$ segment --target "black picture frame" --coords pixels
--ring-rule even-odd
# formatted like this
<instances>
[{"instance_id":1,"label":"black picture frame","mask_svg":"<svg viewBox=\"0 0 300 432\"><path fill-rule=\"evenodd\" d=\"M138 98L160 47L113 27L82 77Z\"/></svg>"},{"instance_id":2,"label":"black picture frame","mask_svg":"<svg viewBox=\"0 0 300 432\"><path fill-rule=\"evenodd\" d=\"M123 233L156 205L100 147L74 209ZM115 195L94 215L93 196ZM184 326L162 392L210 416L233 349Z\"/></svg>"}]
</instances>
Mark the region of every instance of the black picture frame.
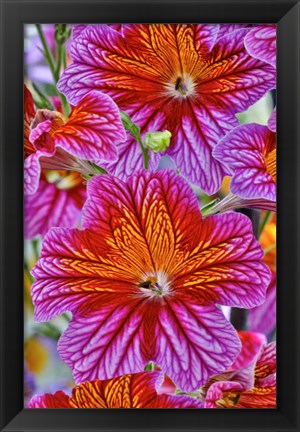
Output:
<instances>
[{"instance_id":1,"label":"black picture frame","mask_svg":"<svg viewBox=\"0 0 300 432\"><path fill-rule=\"evenodd\" d=\"M1 333L1 384L0 427L2 431L142 431L259 431L268 430L292 432L300 430L300 360L299 352L300 328L299 242L300 198L299 192L300 142L299 126L300 50L300 3L294 0L215 0L125 1L27 0L1 0L1 154L0 158L1 168L1 288L0 311ZM98 22L104 23L139 22L268 23L278 22L277 98L278 206L277 218L278 234L277 252L278 256L278 349L278 409L224 410L143 410L88 410L35 410L23 409L23 184L23 23Z\"/></svg>"}]
</instances>

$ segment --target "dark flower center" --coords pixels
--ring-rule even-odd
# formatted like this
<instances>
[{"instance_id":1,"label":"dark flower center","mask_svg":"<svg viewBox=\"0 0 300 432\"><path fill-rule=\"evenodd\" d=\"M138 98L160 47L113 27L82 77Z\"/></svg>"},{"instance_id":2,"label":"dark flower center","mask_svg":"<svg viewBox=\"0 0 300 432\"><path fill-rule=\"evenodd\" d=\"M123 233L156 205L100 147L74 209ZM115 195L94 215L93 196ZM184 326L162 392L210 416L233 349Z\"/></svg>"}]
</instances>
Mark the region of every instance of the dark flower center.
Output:
<instances>
[{"instance_id":1,"label":"dark flower center","mask_svg":"<svg viewBox=\"0 0 300 432\"><path fill-rule=\"evenodd\" d=\"M182 95L186 95L188 91L187 87L182 77L178 77L176 80L175 85L175 90L179 92Z\"/></svg>"},{"instance_id":2,"label":"dark flower center","mask_svg":"<svg viewBox=\"0 0 300 432\"><path fill-rule=\"evenodd\" d=\"M154 293L158 295L162 295L163 289L162 291L162 287L158 284L157 279L156 277L148 277L147 280L142 282L137 285L140 287L145 288L150 290Z\"/></svg>"}]
</instances>

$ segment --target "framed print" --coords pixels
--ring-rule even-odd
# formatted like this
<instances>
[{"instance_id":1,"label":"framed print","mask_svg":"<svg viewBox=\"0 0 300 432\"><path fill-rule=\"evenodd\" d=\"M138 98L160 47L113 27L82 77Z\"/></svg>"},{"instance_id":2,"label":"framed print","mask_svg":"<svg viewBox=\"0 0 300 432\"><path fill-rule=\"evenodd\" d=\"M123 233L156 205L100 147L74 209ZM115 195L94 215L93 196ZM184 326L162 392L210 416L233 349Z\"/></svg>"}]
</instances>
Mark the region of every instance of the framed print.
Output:
<instances>
[{"instance_id":1,"label":"framed print","mask_svg":"<svg viewBox=\"0 0 300 432\"><path fill-rule=\"evenodd\" d=\"M299 431L299 344L298 292L299 220L299 1L226 2L125 2L22 1L1 1L2 53L1 88L2 92L1 249L1 422L1 431L36 430L267 430Z\"/></svg>"}]
</instances>

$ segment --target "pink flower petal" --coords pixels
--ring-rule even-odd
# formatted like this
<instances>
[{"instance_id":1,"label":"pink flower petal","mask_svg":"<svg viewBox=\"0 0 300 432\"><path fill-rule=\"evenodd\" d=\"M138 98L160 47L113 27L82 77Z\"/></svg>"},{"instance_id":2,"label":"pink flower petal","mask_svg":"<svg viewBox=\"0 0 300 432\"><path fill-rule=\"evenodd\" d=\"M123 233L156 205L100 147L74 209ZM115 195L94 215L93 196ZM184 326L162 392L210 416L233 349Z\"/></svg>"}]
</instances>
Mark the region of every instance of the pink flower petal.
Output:
<instances>
[{"instance_id":1,"label":"pink flower petal","mask_svg":"<svg viewBox=\"0 0 300 432\"><path fill-rule=\"evenodd\" d=\"M201 239L206 246L202 252L192 253L184 262L184 267L178 269L178 274L175 282L178 289L185 287L196 296L200 295L208 301L212 301L223 305L250 308L265 301L266 288L269 284L271 275L269 268L260 261L263 257L263 251L253 235L252 223L245 215L230 212L224 214L206 217L203 221L201 228Z\"/></svg>"},{"instance_id":2,"label":"pink flower petal","mask_svg":"<svg viewBox=\"0 0 300 432\"><path fill-rule=\"evenodd\" d=\"M45 179L41 179L36 193L32 195L25 195L24 208L24 222L25 238L30 239L34 238L38 234L44 236L51 227L74 227L79 221L82 206L85 199L85 191L83 186L79 186L66 190L58 188L54 183L50 183Z\"/></svg>"},{"instance_id":3,"label":"pink flower petal","mask_svg":"<svg viewBox=\"0 0 300 432\"><path fill-rule=\"evenodd\" d=\"M29 137L29 139L35 146L38 150L42 149L47 150L48 146L42 145L46 142L48 142L49 143L53 141L45 141L45 137L43 141L42 140L40 145L39 139L45 134L50 131L52 125L52 121L50 120L46 120L37 124L35 128L31 129ZM51 153L53 150L53 144L50 149Z\"/></svg>"},{"instance_id":4,"label":"pink flower petal","mask_svg":"<svg viewBox=\"0 0 300 432\"><path fill-rule=\"evenodd\" d=\"M167 149L166 153L173 159L178 167L180 167L181 173L190 182L198 185L210 195L216 192L219 188L226 171L225 167L217 160L211 157L212 151L214 147L219 141L220 137L223 136L234 127L238 125L237 117L230 118L211 107L203 105L190 104L187 102L182 102L183 112L181 117L177 121L174 134L175 140L174 145Z\"/></svg>"},{"instance_id":5,"label":"pink flower petal","mask_svg":"<svg viewBox=\"0 0 300 432\"><path fill-rule=\"evenodd\" d=\"M243 368L247 366L255 360L259 353L263 344L264 346L267 342L266 336L261 333L257 333L248 331L239 331L238 334L241 340L242 344L242 349L239 355L235 361L230 368L231 370L235 370Z\"/></svg>"},{"instance_id":6,"label":"pink flower petal","mask_svg":"<svg viewBox=\"0 0 300 432\"><path fill-rule=\"evenodd\" d=\"M40 321L46 321L69 310L76 310L80 304L86 301L92 301L101 300L103 293L112 293L124 296L132 290L132 285L128 281L132 273L136 272L136 263L132 262L131 264L112 252L107 252L107 247L99 235L87 230L83 231L60 228L53 228L45 235L40 258L32 273L36 280L32 287L32 299L35 306L35 320ZM117 258L119 265L114 264Z\"/></svg>"},{"instance_id":7,"label":"pink flower petal","mask_svg":"<svg viewBox=\"0 0 300 432\"><path fill-rule=\"evenodd\" d=\"M88 184L88 199L84 207L83 226L99 233L102 237L113 235L114 223L110 223L111 220L126 220L122 227L124 235L129 236L128 228L132 222L139 237L135 238L131 233L130 254L135 248L138 255L142 252L146 259L149 252L160 261L165 257L161 248L170 256L174 249L186 244L190 240L190 245L197 244L197 240L194 235L201 220L198 202L189 185L172 170L165 170L155 173L150 173L142 171L133 176L125 183L114 177L103 175L94 177ZM177 237L178 247L173 243L175 239L172 233L173 227L177 219ZM153 202L154 197L161 202L161 212L157 212ZM164 231L161 230L161 217L162 213L165 220ZM144 231L149 223L151 223L151 230ZM186 213L185 208L189 208L189 214ZM126 254L124 248L122 253ZM168 245L169 253L166 246ZM136 247L132 247L133 243Z\"/></svg>"},{"instance_id":8,"label":"pink flower petal","mask_svg":"<svg viewBox=\"0 0 300 432\"><path fill-rule=\"evenodd\" d=\"M27 406L27 408L71 408L69 404L68 397L63 391L59 390L54 394L35 395L30 401Z\"/></svg>"},{"instance_id":9,"label":"pink flower petal","mask_svg":"<svg viewBox=\"0 0 300 432\"><path fill-rule=\"evenodd\" d=\"M198 389L213 374L226 369L237 355L240 349L240 344L234 329L224 318L221 312L214 306L193 306L177 302L169 303L167 307L156 310L152 305L141 301L127 299L117 304L112 300L102 301L98 308L94 303L95 312L85 311L83 306L79 315L75 315L68 329L62 337L59 343L59 351L62 358L71 368L76 382L81 382L98 378L105 379L131 372L142 370L149 361L154 361L167 373L179 388L185 391L192 391Z\"/></svg>"},{"instance_id":10,"label":"pink flower petal","mask_svg":"<svg viewBox=\"0 0 300 432\"><path fill-rule=\"evenodd\" d=\"M258 60L250 56L244 48L244 38L248 33L249 29L241 29L218 39L211 53L210 63L211 73L211 78L199 84L199 90L203 102L213 106L221 111L224 110L233 114L245 110L263 96L271 89L276 87L276 75L273 67L267 64L263 64Z\"/></svg>"},{"instance_id":11,"label":"pink flower petal","mask_svg":"<svg viewBox=\"0 0 300 432\"><path fill-rule=\"evenodd\" d=\"M268 127L272 132L276 132L276 107L275 107L268 121Z\"/></svg>"},{"instance_id":12,"label":"pink flower petal","mask_svg":"<svg viewBox=\"0 0 300 432\"><path fill-rule=\"evenodd\" d=\"M254 27L246 36L245 39L245 46L250 55L254 56L253 57L266 62L275 67L276 67L276 24L265 24Z\"/></svg>"},{"instance_id":13,"label":"pink flower petal","mask_svg":"<svg viewBox=\"0 0 300 432\"><path fill-rule=\"evenodd\" d=\"M276 201L276 183L272 176L267 172L266 158L268 151L274 149L276 145L276 135L265 126L254 124L245 124L235 128L225 136L213 150L213 156L220 161L232 171L232 177L230 188L232 193L246 199L263 198L272 201Z\"/></svg>"},{"instance_id":14,"label":"pink flower petal","mask_svg":"<svg viewBox=\"0 0 300 432\"><path fill-rule=\"evenodd\" d=\"M81 99L77 106L75 107L66 123L59 129L54 132L53 138L56 146L58 145L71 154L73 154L80 158L90 160L100 164L103 161L115 161L117 158L117 153L116 144L125 140L125 131L122 124L118 108L110 97L97 91L91 91Z\"/></svg>"},{"instance_id":15,"label":"pink flower petal","mask_svg":"<svg viewBox=\"0 0 300 432\"><path fill-rule=\"evenodd\" d=\"M252 26L252 24L220 24L219 27L218 38L220 38L229 34L235 31L246 28L251 28Z\"/></svg>"},{"instance_id":16,"label":"pink flower petal","mask_svg":"<svg viewBox=\"0 0 300 432\"><path fill-rule=\"evenodd\" d=\"M43 155L38 152L37 153L33 153L26 158L24 162L24 194L33 194L37 191L38 187L41 170L39 162L39 158Z\"/></svg>"},{"instance_id":17,"label":"pink flower petal","mask_svg":"<svg viewBox=\"0 0 300 432\"><path fill-rule=\"evenodd\" d=\"M250 310L248 319L249 327L251 331L259 332L263 333L267 335L272 332L276 324L276 275L274 272L272 275L272 280L267 290L266 294L266 298L265 302L261 305Z\"/></svg>"},{"instance_id":18,"label":"pink flower petal","mask_svg":"<svg viewBox=\"0 0 300 432\"><path fill-rule=\"evenodd\" d=\"M49 157L53 156L55 152L55 148L52 139L48 133L51 128L51 120L46 120L46 121L39 123L36 128L31 130L29 136L29 142L34 146L33 153L29 154L25 159L24 164L24 191L25 195L30 195L36 193L38 189L39 181L41 170L39 159L43 156Z\"/></svg>"},{"instance_id":19,"label":"pink flower petal","mask_svg":"<svg viewBox=\"0 0 300 432\"><path fill-rule=\"evenodd\" d=\"M149 53L153 47L153 33L151 32L149 24L140 24L136 25L128 24L123 26L124 35L129 45L135 49L140 49L141 39L142 37L143 49L149 47ZM219 24L196 24L194 26L196 50L203 55L209 53L214 45L219 31ZM158 31L156 36L159 41L161 50L170 50L170 36L172 32L177 32L173 25L162 25ZM185 25L181 25L181 31L183 32L191 26ZM178 50L184 50L189 48L186 46L181 46L179 42Z\"/></svg>"},{"instance_id":20,"label":"pink flower petal","mask_svg":"<svg viewBox=\"0 0 300 432\"><path fill-rule=\"evenodd\" d=\"M143 336L143 316L147 311L146 303L140 299L132 299L120 293L121 298L116 302L115 296L106 295L98 305L94 304L94 311L82 311L75 313L69 326L59 341L58 350L62 359L69 365L72 370L75 381L79 383L89 380L100 379L106 379L119 376L128 373L140 372L149 361L146 351L145 343ZM102 298L98 295L99 301Z\"/></svg>"},{"instance_id":21,"label":"pink flower petal","mask_svg":"<svg viewBox=\"0 0 300 432\"><path fill-rule=\"evenodd\" d=\"M235 330L225 318L220 310L214 306L202 306L200 301L198 305L194 299L183 301L169 301L165 307L160 309L155 334L157 354L153 359L167 374L181 390L191 392L200 388L208 379L212 375L219 372L224 372L237 356L240 350L241 346Z\"/></svg>"}]
</instances>

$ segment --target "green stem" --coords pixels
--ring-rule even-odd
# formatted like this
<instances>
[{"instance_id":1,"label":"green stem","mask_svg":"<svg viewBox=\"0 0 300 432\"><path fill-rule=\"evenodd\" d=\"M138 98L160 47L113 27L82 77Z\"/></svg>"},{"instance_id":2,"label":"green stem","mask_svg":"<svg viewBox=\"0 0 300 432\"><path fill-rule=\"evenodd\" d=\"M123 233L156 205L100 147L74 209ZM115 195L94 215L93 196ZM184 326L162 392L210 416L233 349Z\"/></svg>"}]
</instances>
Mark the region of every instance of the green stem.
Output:
<instances>
[{"instance_id":1,"label":"green stem","mask_svg":"<svg viewBox=\"0 0 300 432\"><path fill-rule=\"evenodd\" d=\"M44 55L47 61L51 71L54 81L55 85L57 84L59 77L59 71L55 63L54 59L46 41L42 28L40 24L36 24L36 27L43 47L44 53ZM68 116L70 112L70 108L68 103L67 100L63 94L61 94L56 88L56 91L61 100L62 105L63 109L65 115Z\"/></svg>"},{"instance_id":2,"label":"green stem","mask_svg":"<svg viewBox=\"0 0 300 432\"><path fill-rule=\"evenodd\" d=\"M36 27L42 44L44 52L44 55L49 65L54 79L56 84L58 79L57 77L55 64L51 51L50 51L43 32L42 28L40 24L36 24Z\"/></svg>"},{"instance_id":3,"label":"green stem","mask_svg":"<svg viewBox=\"0 0 300 432\"><path fill-rule=\"evenodd\" d=\"M36 238L32 240L32 246L35 258L35 262L36 261L38 260L40 255L39 246L39 242L37 238Z\"/></svg>"},{"instance_id":4,"label":"green stem","mask_svg":"<svg viewBox=\"0 0 300 432\"><path fill-rule=\"evenodd\" d=\"M270 209L268 212L267 210L262 221L260 225L259 232L259 237L260 237L266 225L270 218L272 213L271 213Z\"/></svg>"},{"instance_id":5,"label":"green stem","mask_svg":"<svg viewBox=\"0 0 300 432\"><path fill-rule=\"evenodd\" d=\"M42 323L37 326L36 330L38 334L42 334L53 339L57 340L59 339L61 335L61 331L53 324L49 322L44 322L46 323Z\"/></svg>"},{"instance_id":6,"label":"green stem","mask_svg":"<svg viewBox=\"0 0 300 432\"><path fill-rule=\"evenodd\" d=\"M50 110L54 110L54 108L50 101L48 99L34 83L32 83L32 85L34 89L38 95L40 99L40 105L44 108L46 108Z\"/></svg>"},{"instance_id":7,"label":"green stem","mask_svg":"<svg viewBox=\"0 0 300 432\"><path fill-rule=\"evenodd\" d=\"M65 96L63 94L59 93L62 104L64 114L68 117L70 113L70 107Z\"/></svg>"},{"instance_id":8,"label":"green stem","mask_svg":"<svg viewBox=\"0 0 300 432\"><path fill-rule=\"evenodd\" d=\"M30 270L27 264L25 262L24 267L24 271L26 274L31 283L35 282L34 281L34 279L30 272Z\"/></svg>"},{"instance_id":9,"label":"green stem","mask_svg":"<svg viewBox=\"0 0 300 432\"><path fill-rule=\"evenodd\" d=\"M67 67L67 59L66 50L64 46L63 47L63 68L66 69Z\"/></svg>"},{"instance_id":10,"label":"green stem","mask_svg":"<svg viewBox=\"0 0 300 432\"><path fill-rule=\"evenodd\" d=\"M56 76L59 77L62 63L63 57L63 45L59 43L57 45L57 59L56 72Z\"/></svg>"},{"instance_id":11,"label":"green stem","mask_svg":"<svg viewBox=\"0 0 300 432\"><path fill-rule=\"evenodd\" d=\"M90 161L89 160L89 165L91 165L92 169L91 175L94 175L95 172L100 174L108 174L108 172L103 168L97 165Z\"/></svg>"},{"instance_id":12,"label":"green stem","mask_svg":"<svg viewBox=\"0 0 300 432\"><path fill-rule=\"evenodd\" d=\"M138 137L136 137L136 139L140 146L143 156L144 167L147 171L149 164L149 153L147 148L145 147L144 146L141 140L140 136Z\"/></svg>"},{"instance_id":13,"label":"green stem","mask_svg":"<svg viewBox=\"0 0 300 432\"><path fill-rule=\"evenodd\" d=\"M219 202L220 200L220 198L217 198L207 204L203 207L201 208L201 212L202 216L207 216L211 214L213 214L213 211L212 213L210 212L213 206Z\"/></svg>"},{"instance_id":14,"label":"green stem","mask_svg":"<svg viewBox=\"0 0 300 432\"><path fill-rule=\"evenodd\" d=\"M133 123L129 115L124 112L120 110L120 114L123 125L125 129L125 130L129 131L131 135L138 143L141 149L143 155L144 167L146 169L148 169L149 161L149 155L148 148L145 147L142 142L140 134L140 128L137 124Z\"/></svg>"}]
</instances>

